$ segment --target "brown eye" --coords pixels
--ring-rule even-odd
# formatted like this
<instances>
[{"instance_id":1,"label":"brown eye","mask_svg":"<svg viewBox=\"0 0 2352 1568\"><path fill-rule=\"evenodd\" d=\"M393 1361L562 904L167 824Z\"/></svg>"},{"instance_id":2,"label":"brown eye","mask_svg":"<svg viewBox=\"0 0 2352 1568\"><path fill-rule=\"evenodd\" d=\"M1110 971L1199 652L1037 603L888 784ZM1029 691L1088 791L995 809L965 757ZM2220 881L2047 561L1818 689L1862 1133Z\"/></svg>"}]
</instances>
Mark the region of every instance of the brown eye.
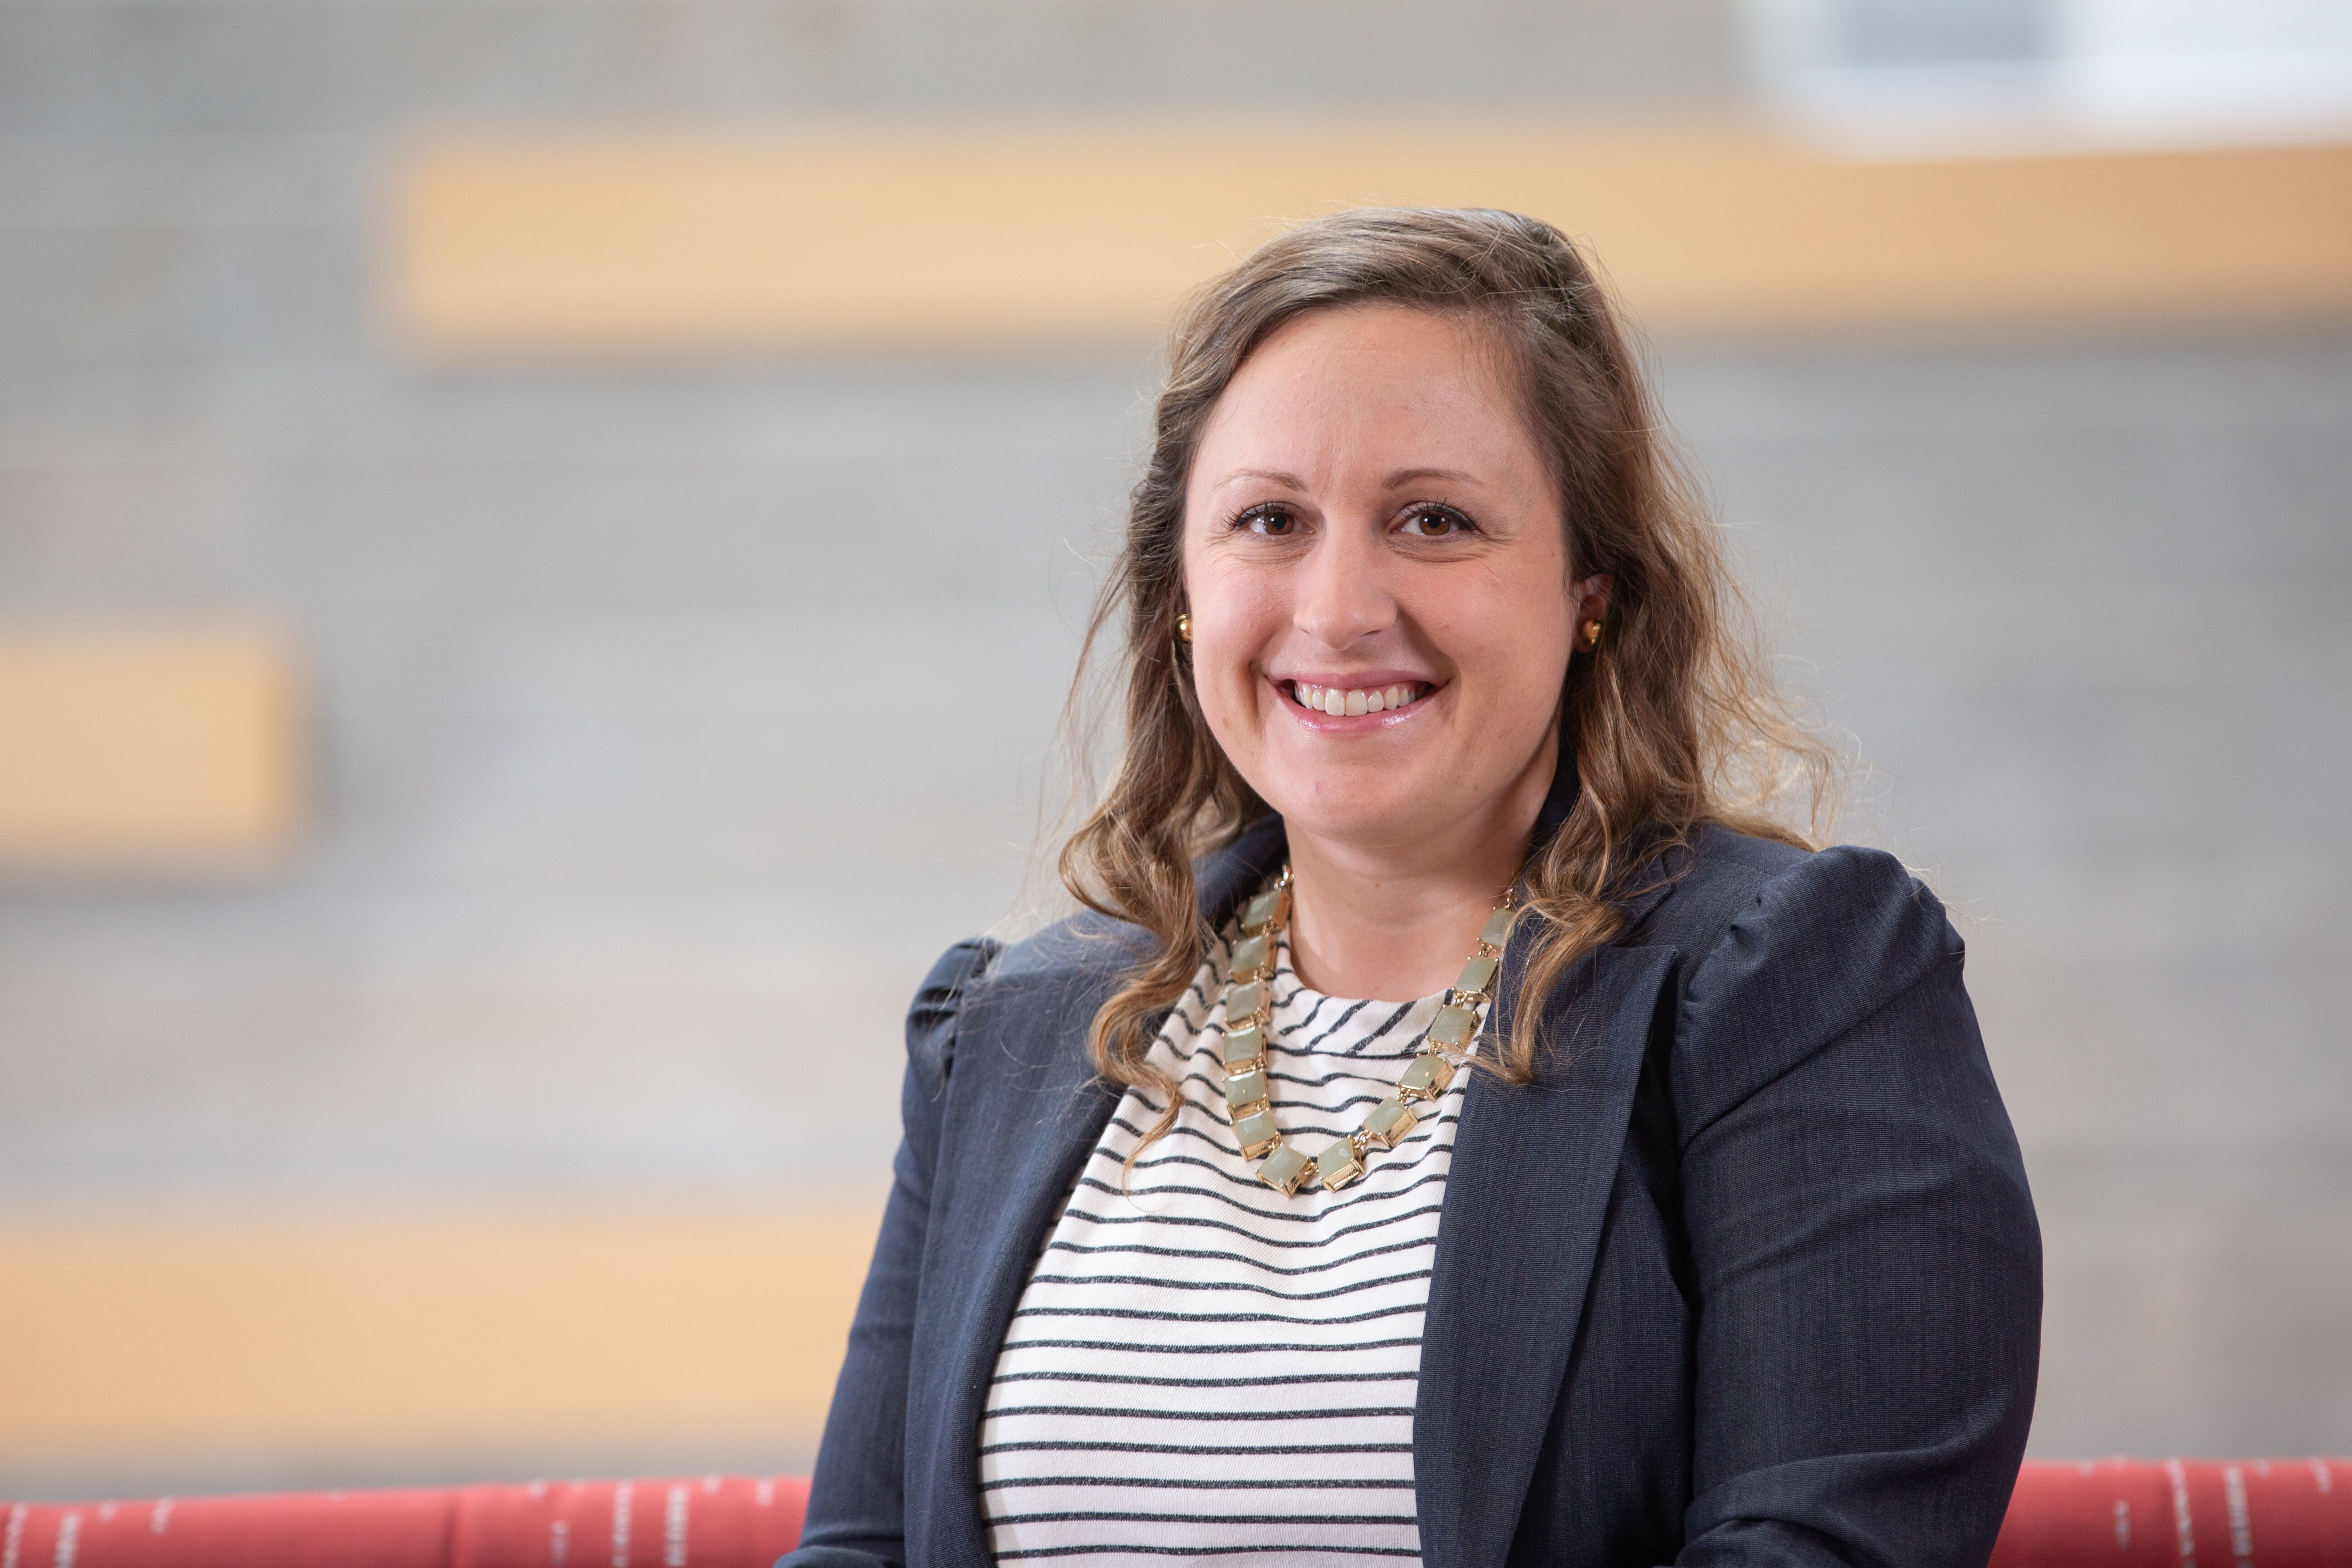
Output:
<instances>
[{"instance_id":1,"label":"brown eye","mask_svg":"<svg viewBox=\"0 0 2352 1568\"><path fill-rule=\"evenodd\" d=\"M1286 509L1278 507L1263 507L1244 513L1237 521L1238 526L1250 531L1269 537L1287 537L1296 531L1298 526L1297 517Z\"/></svg>"},{"instance_id":2,"label":"brown eye","mask_svg":"<svg viewBox=\"0 0 2352 1568\"><path fill-rule=\"evenodd\" d=\"M1436 538L1454 537L1476 532L1476 526L1466 516L1451 507L1433 506L1416 511L1406 519L1402 531L1412 536Z\"/></svg>"}]
</instances>

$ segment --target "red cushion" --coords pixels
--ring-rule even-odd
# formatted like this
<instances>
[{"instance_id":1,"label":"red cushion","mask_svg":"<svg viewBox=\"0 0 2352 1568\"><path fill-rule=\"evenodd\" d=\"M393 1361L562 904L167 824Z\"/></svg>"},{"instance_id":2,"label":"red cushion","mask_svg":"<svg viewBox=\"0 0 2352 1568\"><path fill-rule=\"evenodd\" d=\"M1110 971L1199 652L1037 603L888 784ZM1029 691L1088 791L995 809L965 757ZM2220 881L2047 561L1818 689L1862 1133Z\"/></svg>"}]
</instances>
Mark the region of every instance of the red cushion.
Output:
<instances>
[{"instance_id":1,"label":"red cushion","mask_svg":"<svg viewBox=\"0 0 2352 1568\"><path fill-rule=\"evenodd\" d=\"M2344 1568L2352 1563L2352 1460L2311 1458L2183 1461L2107 1460L2025 1465L1991 1560L1992 1568L2067 1568L2095 1563L2107 1568Z\"/></svg>"},{"instance_id":2,"label":"red cushion","mask_svg":"<svg viewBox=\"0 0 2352 1568\"><path fill-rule=\"evenodd\" d=\"M561 1482L404 1491L361 1491L7 1507L0 1568L763 1568L796 1542L806 1507L805 1478ZM2344 1568L2352 1563L2352 1460L2109 1461L2025 1465L1991 1561L1995 1568Z\"/></svg>"},{"instance_id":3,"label":"red cushion","mask_svg":"<svg viewBox=\"0 0 2352 1568\"><path fill-rule=\"evenodd\" d=\"M796 1543L806 1505L806 1479L710 1478L554 1483L411 1490L328 1492L9 1507L0 1546L0 1568L510 1568L525 1564L601 1568L763 1568Z\"/></svg>"}]
</instances>

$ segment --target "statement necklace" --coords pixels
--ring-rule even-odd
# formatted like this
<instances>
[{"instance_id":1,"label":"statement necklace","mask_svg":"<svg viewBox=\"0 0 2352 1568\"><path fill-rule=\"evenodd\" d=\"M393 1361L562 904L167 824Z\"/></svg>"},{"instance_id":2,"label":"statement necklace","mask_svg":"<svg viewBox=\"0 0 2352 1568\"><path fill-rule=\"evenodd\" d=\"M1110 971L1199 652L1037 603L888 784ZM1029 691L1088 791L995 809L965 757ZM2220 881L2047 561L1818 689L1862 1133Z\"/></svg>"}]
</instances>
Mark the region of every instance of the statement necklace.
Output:
<instances>
[{"instance_id":1,"label":"statement necklace","mask_svg":"<svg viewBox=\"0 0 2352 1568\"><path fill-rule=\"evenodd\" d=\"M1231 1122L1244 1158L1261 1160L1256 1176L1286 1196L1295 1195L1311 1177L1333 1193L1362 1177L1373 1145L1391 1150L1418 1124L1414 1103L1433 1101L1444 1093L1458 1069L1446 1053L1466 1054L1481 1027L1478 1008L1491 1000L1502 952L1515 915L1515 894L1507 891L1479 933L1476 951L1467 961L1397 1083L1395 1094L1369 1110L1358 1129L1310 1159L1285 1140L1276 1125L1268 1067L1266 1032L1271 1025L1276 932L1290 914L1292 871L1286 863L1275 887L1253 898L1243 911L1224 1005L1226 1029L1223 1043L1223 1085Z\"/></svg>"}]
</instances>

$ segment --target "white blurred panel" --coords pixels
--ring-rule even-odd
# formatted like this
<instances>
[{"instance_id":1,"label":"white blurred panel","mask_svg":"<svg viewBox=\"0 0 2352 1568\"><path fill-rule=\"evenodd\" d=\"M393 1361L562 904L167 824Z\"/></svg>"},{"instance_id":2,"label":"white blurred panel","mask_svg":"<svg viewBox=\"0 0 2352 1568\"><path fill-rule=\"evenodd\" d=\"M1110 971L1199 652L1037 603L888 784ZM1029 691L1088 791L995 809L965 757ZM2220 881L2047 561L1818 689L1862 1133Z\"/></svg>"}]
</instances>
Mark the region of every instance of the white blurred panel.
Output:
<instances>
[{"instance_id":1,"label":"white blurred panel","mask_svg":"<svg viewBox=\"0 0 2352 1568\"><path fill-rule=\"evenodd\" d=\"M1792 121L1843 151L1861 155L2340 141L2352 133L2352 9L2332 0L1741 0L1749 61L1765 93Z\"/></svg>"}]
</instances>

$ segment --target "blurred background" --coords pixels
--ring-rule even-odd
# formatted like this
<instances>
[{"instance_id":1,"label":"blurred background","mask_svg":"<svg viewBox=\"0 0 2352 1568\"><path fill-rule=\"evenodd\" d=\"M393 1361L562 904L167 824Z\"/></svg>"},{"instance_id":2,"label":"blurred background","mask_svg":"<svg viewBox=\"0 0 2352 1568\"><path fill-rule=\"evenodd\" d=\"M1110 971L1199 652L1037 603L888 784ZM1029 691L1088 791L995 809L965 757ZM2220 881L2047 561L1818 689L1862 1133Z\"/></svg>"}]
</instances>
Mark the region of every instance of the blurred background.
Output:
<instances>
[{"instance_id":1,"label":"blurred background","mask_svg":"<svg viewBox=\"0 0 2352 1568\"><path fill-rule=\"evenodd\" d=\"M1903 853L1949 900L2046 1228L2049 1296L2037 1456L2300 1453L2352 1449L2352 5L2317 0L0 0L0 1497L806 1467L887 1177L905 999L941 946L1013 916L1082 614L1144 446L1157 337L1177 292L1287 220L1366 199L1519 205L1588 238L1649 341L1664 406L1748 559L1790 668L1874 768L1848 832Z\"/></svg>"}]
</instances>

